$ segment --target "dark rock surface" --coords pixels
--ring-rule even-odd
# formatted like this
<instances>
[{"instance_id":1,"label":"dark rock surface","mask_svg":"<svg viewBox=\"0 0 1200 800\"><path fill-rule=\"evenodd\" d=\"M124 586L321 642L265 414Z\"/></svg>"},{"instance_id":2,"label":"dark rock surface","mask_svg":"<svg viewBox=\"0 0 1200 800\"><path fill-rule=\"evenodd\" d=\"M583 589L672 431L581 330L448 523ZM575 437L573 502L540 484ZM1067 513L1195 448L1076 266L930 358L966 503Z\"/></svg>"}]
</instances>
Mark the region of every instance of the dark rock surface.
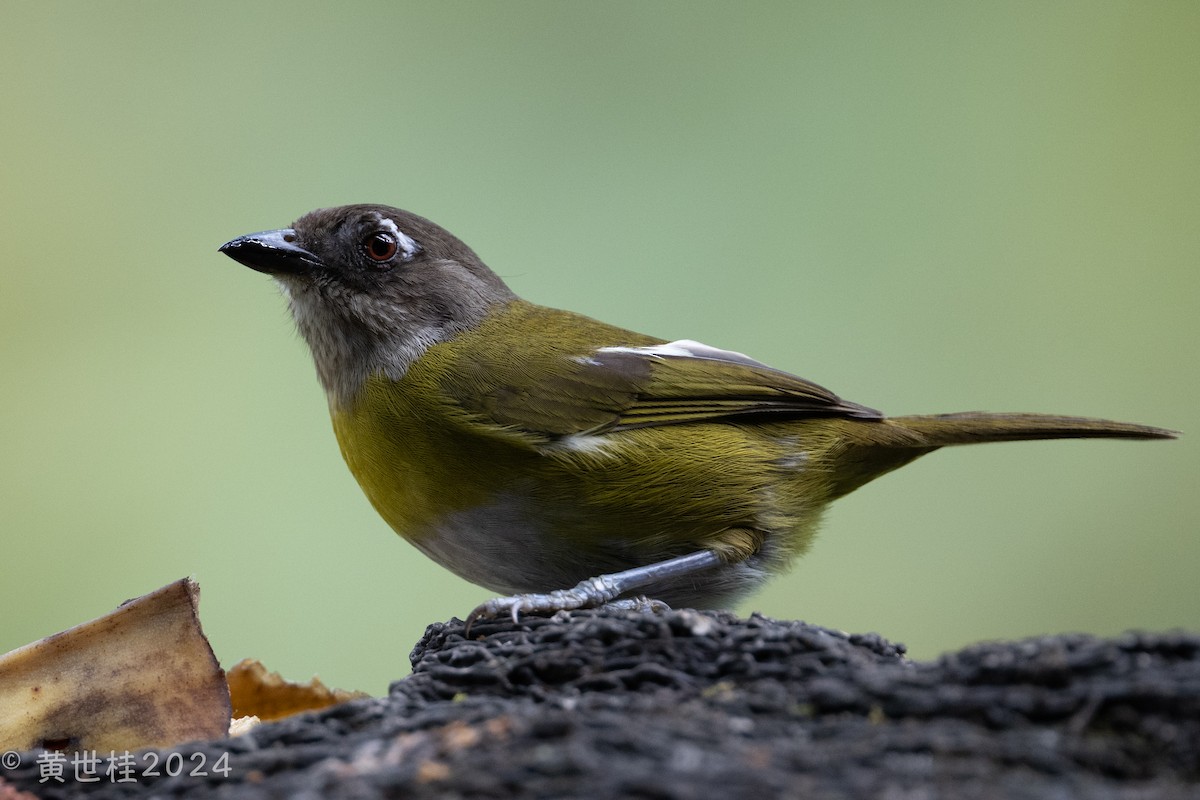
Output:
<instances>
[{"instance_id":1,"label":"dark rock surface","mask_svg":"<svg viewBox=\"0 0 1200 800\"><path fill-rule=\"evenodd\" d=\"M43 781L31 753L21 767L1 771L0 799L16 788L43 797L168 797L664 798L1099 798L1200 798L1200 636L1188 634L1130 634L1110 640L1073 635L974 646L926 664L906 661L901 648L873 635L848 635L800 623L682 610L656 614L602 610L509 622L478 622L468 641L459 622L432 625L413 651L413 675L392 685L389 698L355 702L258 728L238 739L182 746L184 775L147 777L140 759L133 783L110 782L76 783L68 761L63 782ZM228 752L229 775L188 776L202 753L209 768Z\"/></svg>"}]
</instances>

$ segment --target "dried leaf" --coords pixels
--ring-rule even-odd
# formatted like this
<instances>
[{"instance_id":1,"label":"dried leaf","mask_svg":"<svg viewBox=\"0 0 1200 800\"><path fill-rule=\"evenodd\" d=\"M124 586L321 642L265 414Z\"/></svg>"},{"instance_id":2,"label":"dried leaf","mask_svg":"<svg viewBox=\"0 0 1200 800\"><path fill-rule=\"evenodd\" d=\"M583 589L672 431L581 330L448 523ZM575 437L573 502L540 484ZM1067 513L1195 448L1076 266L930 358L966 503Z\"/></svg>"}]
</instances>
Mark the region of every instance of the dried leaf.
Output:
<instances>
[{"instance_id":1,"label":"dried leaf","mask_svg":"<svg viewBox=\"0 0 1200 800\"><path fill-rule=\"evenodd\" d=\"M2 778L0 778L0 800L40 800L37 796L30 793L19 790L8 783Z\"/></svg>"},{"instance_id":2,"label":"dried leaf","mask_svg":"<svg viewBox=\"0 0 1200 800\"><path fill-rule=\"evenodd\" d=\"M260 718L256 716L244 716L242 717L234 717L231 721L228 735L232 738L244 735L261 724Z\"/></svg>"},{"instance_id":3,"label":"dried leaf","mask_svg":"<svg viewBox=\"0 0 1200 800\"><path fill-rule=\"evenodd\" d=\"M303 712L317 710L351 700L370 696L363 692L353 692L328 688L316 677L306 684L288 682L277 673L269 673L261 663L254 659L244 659L229 670L227 677L234 717L256 716L263 721L272 721Z\"/></svg>"},{"instance_id":4,"label":"dried leaf","mask_svg":"<svg viewBox=\"0 0 1200 800\"><path fill-rule=\"evenodd\" d=\"M189 579L183 579L123 605L109 614L0 656L0 747L18 750L37 749L119 751L168 746L192 740L226 736L230 718L230 701L223 673L201 629L197 614L199 586Z\"/></svg>"}]
</instances>

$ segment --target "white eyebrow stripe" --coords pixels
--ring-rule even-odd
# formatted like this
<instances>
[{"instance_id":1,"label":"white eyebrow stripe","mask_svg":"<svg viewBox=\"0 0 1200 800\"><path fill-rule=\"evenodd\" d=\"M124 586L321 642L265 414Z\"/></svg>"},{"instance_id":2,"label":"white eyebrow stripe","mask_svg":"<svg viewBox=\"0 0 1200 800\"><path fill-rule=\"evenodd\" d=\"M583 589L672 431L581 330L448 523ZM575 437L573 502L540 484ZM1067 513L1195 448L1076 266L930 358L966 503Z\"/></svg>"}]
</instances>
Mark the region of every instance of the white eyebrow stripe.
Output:
<instances>
[{"instance_id":1,"label":"white eyebrow stripe","mask_svg":"<svg viewBox=\"0 0 1200 800\"><path fill-rule=\"evenodd\" d=\"M380 227L390 231L396 237L399 249L402 251L404 260L411 258L419 249L415 241L400 230L393 220L380 214L376 213L375 216Z\"/></svg>"},{"instance_id":2,"label":"white eyebrow stripe","mask_svg":"<svg viewBox=\"0 0 1200 800\"><path fill-rule=\"evenodd\" d=\"M613 346L597 348L597 354L608 353L621 353L662 357L675 357L709 359L738 363L748 366L769 368L767 365L739 352L715 348L697 341L684 339L657 345L637 347Z\"/></svg>"}]
</instances>

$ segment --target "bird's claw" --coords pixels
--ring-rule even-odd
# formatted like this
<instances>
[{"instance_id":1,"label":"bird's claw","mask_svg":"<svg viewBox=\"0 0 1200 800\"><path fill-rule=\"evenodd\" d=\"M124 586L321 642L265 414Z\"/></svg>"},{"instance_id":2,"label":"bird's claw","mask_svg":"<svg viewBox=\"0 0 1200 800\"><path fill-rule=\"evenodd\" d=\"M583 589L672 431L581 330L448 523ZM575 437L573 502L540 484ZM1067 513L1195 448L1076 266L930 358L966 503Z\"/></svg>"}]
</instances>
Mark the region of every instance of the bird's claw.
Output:
<instances>
[{"instance_id":1,"label":"bird's claw","mask_svg":"<svg viewBox=\"0 0 1200 800\"><path fill-rule=\"evenodd\" d=\"M573 588L545 593L521 594L494 598L478 606L468 615L464 624L464 635L469 636L471 628L477 620L494 618L508 612L514 624L519 623L521 613L551 613L597 607L615 599L619 591L604 575L582 581Z\"/></svg>"},{"instance_id":2,"label":"bird's claw","mask_svg":"<svg viewBox=\"0 0 1200 800\"><path fill-rule=\"evenodd\" d=\"M634 611L651 614L656 614L671 610L670 606L663 601L651 598L645 595L640 595L630 598L614 600L606 604L605 607Z\"/></svg>"}]
</instances>

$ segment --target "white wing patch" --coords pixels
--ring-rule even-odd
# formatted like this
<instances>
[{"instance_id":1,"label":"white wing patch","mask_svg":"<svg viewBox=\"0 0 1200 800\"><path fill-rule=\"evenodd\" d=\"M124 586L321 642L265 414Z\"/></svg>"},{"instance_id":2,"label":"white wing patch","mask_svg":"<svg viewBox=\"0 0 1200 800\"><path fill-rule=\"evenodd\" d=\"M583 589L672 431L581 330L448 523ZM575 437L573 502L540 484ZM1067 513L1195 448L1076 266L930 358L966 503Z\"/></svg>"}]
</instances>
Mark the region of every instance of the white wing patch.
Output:
<instances>
[{"instance_id":1,"label":"white wing patch","mask_svg":"<svg viewBox=\"0 0 1200 800\"><path fill-rule=\"evenodd\" d=\"M554 443L551 447L558 450L584 454L610 456L614 454L612 449L613 445L612 437L601 434L578 433L566 436Z\"/></svg>"},{"instance_id":2,"label":"white wing patch","mask_svg":"<svg viewBox=\"0 0 1200 800\"><path fill-rule=\"evenodd\" d=\"M720 349L692 340L678 340L654 346L630 347L615 346L598 348L597 353L621 353L662 357L696 358L732 362L754 367L771 368L767 365L739 352Z\"/></svg>"}]
</instances>

